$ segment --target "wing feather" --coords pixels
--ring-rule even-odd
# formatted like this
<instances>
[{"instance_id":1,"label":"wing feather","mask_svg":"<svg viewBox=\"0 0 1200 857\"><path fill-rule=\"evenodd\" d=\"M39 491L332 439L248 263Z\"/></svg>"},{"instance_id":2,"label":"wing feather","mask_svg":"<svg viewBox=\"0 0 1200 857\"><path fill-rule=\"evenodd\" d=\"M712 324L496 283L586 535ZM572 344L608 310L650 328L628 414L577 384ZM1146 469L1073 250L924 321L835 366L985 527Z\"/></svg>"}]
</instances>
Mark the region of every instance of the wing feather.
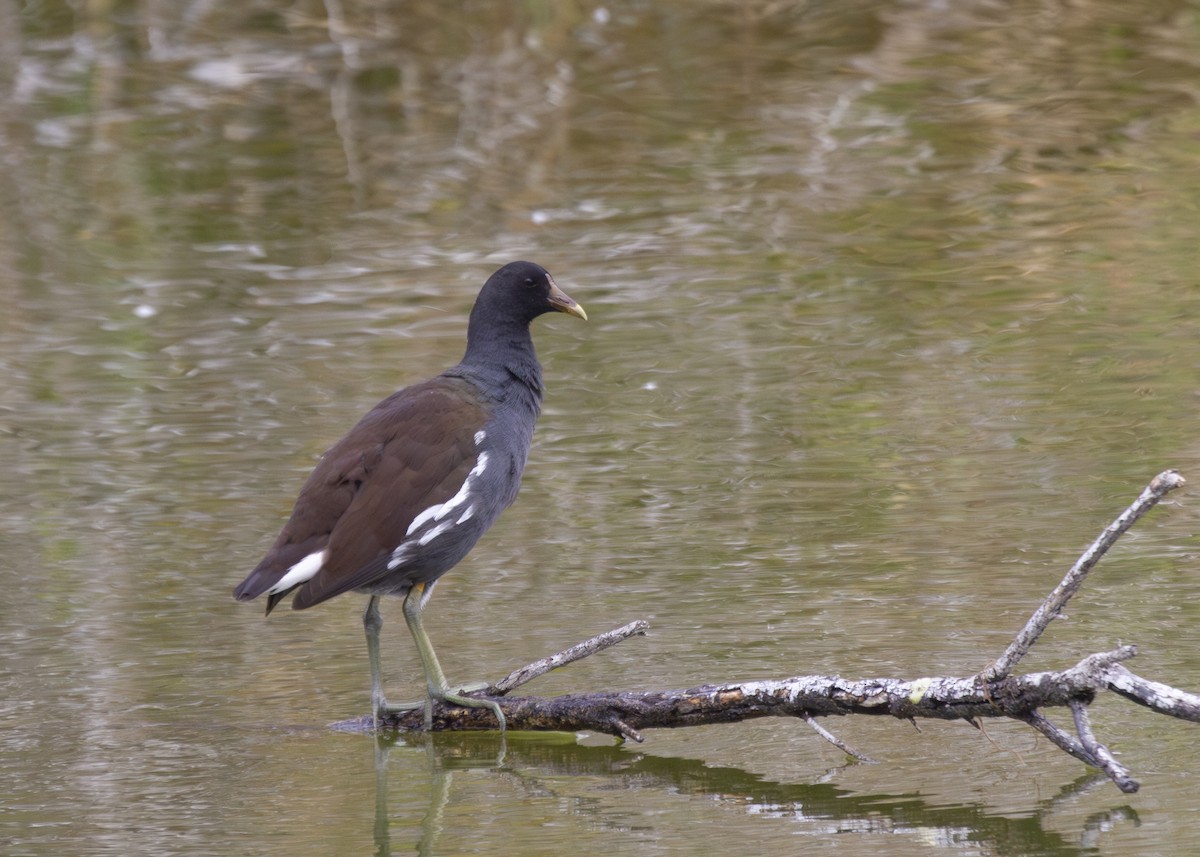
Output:
<instances>
[{"instance_id":1,"label":"wing feather","mask_svg":"<svg viewBox=\"0 0 1200 857\"><path fill-rule=\"evenodd\" d=\"M238 598L251 598L273 587L294 564L313 552L329 551L321 570L301 587L292 604L299 610L372 582L389 573L387 563L393 550L402 542L413 519L424 510L455 496L476 461L474 435L488 415L465 380L442 377L397 392L366 414L344 438L330 448L304 484L291 515L268 554L237 590ZM276 593L271 600L276 602L287 593Z\"/></svg>"}]
</instances>

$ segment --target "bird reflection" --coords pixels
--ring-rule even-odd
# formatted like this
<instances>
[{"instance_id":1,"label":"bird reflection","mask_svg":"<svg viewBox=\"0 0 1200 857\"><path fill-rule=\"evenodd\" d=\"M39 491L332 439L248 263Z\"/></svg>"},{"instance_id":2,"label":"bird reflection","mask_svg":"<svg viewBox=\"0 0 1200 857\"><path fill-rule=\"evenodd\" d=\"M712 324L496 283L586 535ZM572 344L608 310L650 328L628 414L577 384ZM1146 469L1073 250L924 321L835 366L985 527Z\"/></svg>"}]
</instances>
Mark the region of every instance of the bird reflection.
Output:
<instances>
[{"instance_id":1,"label":"bird reflection","mask_svg":"<svg viewBox=\"0 0 1200 857\"><path fill-rule=\"evenodd\" d=\"M403 746L422 746L429 761L430 779L429 804L421 823L421 836L414 849L420 855L436 854L436 844L442 833L444 813L450 797L454 766L462 764L461 744L448 745L445 741L439 748L437 738L427 733L410 733L404 735ZM390 750L402 741L397 733L379 733L374 736L375 803L373 834L376 857L387 857L391 854L390 815L388 807L388 767ZM504 763L507 750L505 737L502 732L497 742L493 736L481 737L490 747L496 746L495 755L469 760L468 767L475 768L500 769Z\"/></svg>"}]
</instances>

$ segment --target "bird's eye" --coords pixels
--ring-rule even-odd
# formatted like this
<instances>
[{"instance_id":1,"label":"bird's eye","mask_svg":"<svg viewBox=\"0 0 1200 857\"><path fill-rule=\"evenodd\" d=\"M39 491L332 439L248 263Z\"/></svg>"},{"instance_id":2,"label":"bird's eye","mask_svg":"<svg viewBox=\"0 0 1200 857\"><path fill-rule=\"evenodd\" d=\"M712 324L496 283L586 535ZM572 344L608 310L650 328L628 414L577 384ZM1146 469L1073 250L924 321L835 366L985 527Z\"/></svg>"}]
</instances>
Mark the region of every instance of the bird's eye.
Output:
<instances>
[{"instance_id":1,"label":"bird's eye","mask_svg":"<svg viewBox=\"0 0 1200 857\"><path fill-rule=\"evenodd\" d=\"M532 277L527 277L524 281L524 285L531 287L535 285L535 281Z\"/></svg>"}]
</instances>

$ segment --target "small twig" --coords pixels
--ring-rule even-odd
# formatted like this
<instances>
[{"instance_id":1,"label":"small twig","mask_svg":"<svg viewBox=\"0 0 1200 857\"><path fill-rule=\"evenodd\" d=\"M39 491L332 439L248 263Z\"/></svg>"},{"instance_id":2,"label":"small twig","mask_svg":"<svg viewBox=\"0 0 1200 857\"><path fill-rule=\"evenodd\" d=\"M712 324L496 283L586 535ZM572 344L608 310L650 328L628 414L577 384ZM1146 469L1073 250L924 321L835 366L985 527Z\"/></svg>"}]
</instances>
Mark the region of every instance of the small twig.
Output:
<instances>
[{"instance_id":1,"label":"small twig","mask_svg":"<svg viewBox=\"0 0 1200 857\"><path fill-rule=\"evenodd\" d=\"M1109 749L1098 741L1091 727L1086 704L1076 699L1068 703L1073 714L1077 733L1083 746L1092 758L1096 760L1096 764L1117 786L1125 794L1137 793L1141 785L1132 778L1129 771L1117 761Z\"/></svg>"},{"instance_id":2,"label":"small twig","mask_svg":"<svg viewBox=\"0 0 1200 857\"><path fill-rule=\"evenodd\" d=\"M631 740L636 743L640 743L644 742L644 738L641 733L631 727L619 718L614 718L610 721L619 737L625 740Z\"/></svg>"},{"instance_id":3,"label":"small twig","mask_svg":"<svg viewBox=\"0 0 1200 857\"><path fill-rule=\"evenodd\" d=\"M1136 657L1138 653L1137 647L1130 644L1123 644L1110 651L1095 653L1084 658L1075 666L1075 670L1081 671L1098 683L1102 681L1108 676L1111 669L1122 662Z\"/></svg>"},{"instance_id":4,"label":"small twig","mask_svg":"<svg viewBox=\"0 0 1200 857\"><path fill-rule=\"evenodd\" d=\"M1183 485L1185 481L1177 471L1167 470L1156 476L1136 500L1110 524L1079 558L1056 588L1052 591L1001 656L981 674L986 682L993 682L1007 677L1036 642L1049 625L1061 612L1069 600L1077 591L1090 571L1122 534L1155 505L1169 492Z\"/></svg>"},{"instance_id":5,"label":"small twig","mask_svg":"<svg viewBox=\"0 0 1200 857\"><path fill-rule=\"evenodd\" d=\"M1090 766L1100 768L1099 762L1085 749L1083 745L1035 710L1020 718L1047 738L1061 750Z\"/></svg>"},{"instance_id":6,"label":"small twig","mask_svg":"<svg viewBox=\"0 0 1200 857\"><path fill-rule=\"evenodd\" d=\"M876 760L850 747L822 726L810 714L805 713L802 718L817 734L849 756L861 762L871 764L879 764Z\"/></svg>"},{"instance_id":7,"label":"small twig","mask_svg":"<svg viewBox=\"0 0 1200 857\"><path fill-rule=\"evenodd\" d=\"M487 696L504 696L514 689L558 668L610 647L634 635L644 635L649 626L644 620L637 620L622 627L598 635L555 654L543 658L514 671L482 692Z\"/></svg>"}]
</instances>

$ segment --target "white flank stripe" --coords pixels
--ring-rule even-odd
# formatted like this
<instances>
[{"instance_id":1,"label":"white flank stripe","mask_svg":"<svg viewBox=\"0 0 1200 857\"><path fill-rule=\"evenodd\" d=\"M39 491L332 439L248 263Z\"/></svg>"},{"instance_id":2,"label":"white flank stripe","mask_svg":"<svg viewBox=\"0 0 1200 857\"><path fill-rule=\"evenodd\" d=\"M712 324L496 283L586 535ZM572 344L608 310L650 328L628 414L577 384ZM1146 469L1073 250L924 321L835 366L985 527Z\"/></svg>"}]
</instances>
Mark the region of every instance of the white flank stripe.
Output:
<instances>
[{"instance_id":1,"label":"white flank stripe","mask_svg":"<svg viewBox=\"0 0 1200 857\"><path fill-rule=\"evenodd\" d=\"M476 432L474 436L474 443L477 448L482 444L486 437L485 431L481 430Z\"/></svg>"},{"instance_id":2,"label":"white flank stripe","mask_svg":"<svg viewBox=\"0 0 1200 857\"><path fill-rule=\"evenodd\" d=\"M409 549L410 545L407 543L403 543L392 552L391 558L387 564L388 571L393 570L400 566L408 557Z\"/></svg>"},{"instance_id":3,"label":"white flank stripe","mask_svg":"<svg viewBox=\"0 0 1200 857\"><path fill-rule=\"evenodd\" d=\"M306 556L292 566L274 586L267 590L268 595L287 590L308 580L316 575L324 563L327 555L327 551L319 551Z\"/></svg>"},{"instance_id":4,"label":"white flank stripe","mask_svg":"<svg viewBox=\"0 0 1200 857\"><path fill-rule=\"evenodd\" d=\"M421 536L418 541L419 545L424 546L450 528L453 524L447 521L439 524L429 531Z\"/></svg>"},{"instance_id":5,"label":"white flank stripe","mask_svg":"<svg viewBox=\"0 0 1200 857\"><path fill-rule=\"evenodd\" d=\"M468 501L473 483L486 469L489 455L485 452L481 452L475 465L469 473L463 484L455 495L443 503L434 505L424 510L413 519L406 531L405 537L412 536L419 528L431 521L440 521L454 510ZM427 540L434 536L427 536L422 539L421 544L425 544ZM440 533L441 529L435 528L435 532Z\"/></svg>"},{"instance_id":6,"label":"white flank stripe","mask_svg":"<svg viewBox=\"0 0 1200 857\"><path fill-rule=\"evenodd\" d=\"M441 505L439 504L428 508L416 516L410 524L405 534L406 538L410 536L418 529L426 523L434 518L441 509Z\"/></svg>"}]
</instances>

